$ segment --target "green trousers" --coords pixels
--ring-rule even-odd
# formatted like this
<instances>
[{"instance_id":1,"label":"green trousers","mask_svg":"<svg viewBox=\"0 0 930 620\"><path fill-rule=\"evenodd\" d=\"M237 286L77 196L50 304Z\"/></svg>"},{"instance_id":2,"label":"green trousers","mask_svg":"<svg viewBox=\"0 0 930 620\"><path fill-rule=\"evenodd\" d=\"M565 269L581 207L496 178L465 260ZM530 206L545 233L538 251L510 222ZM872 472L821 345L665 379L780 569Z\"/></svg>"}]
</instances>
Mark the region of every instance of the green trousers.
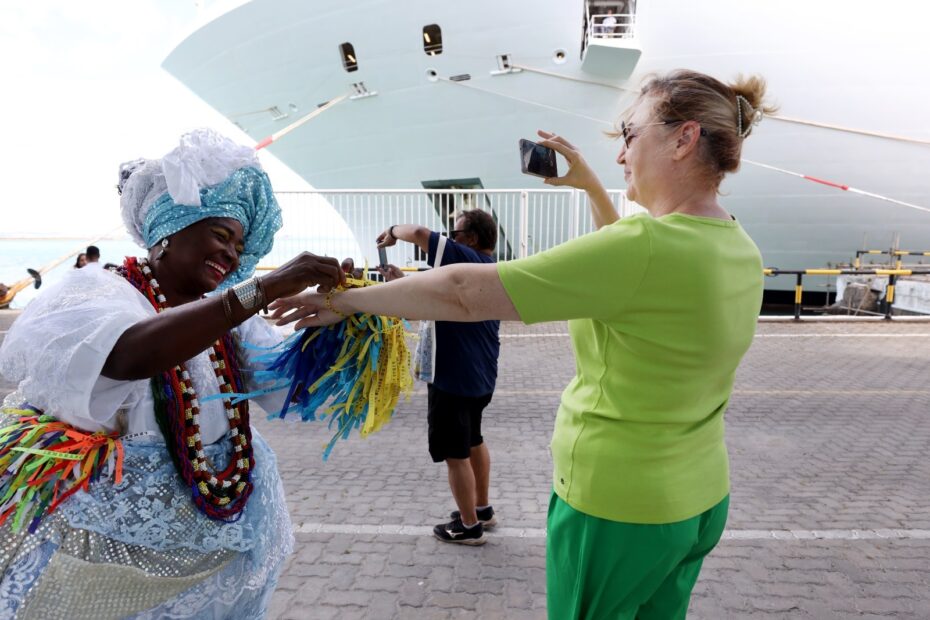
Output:
<instances>
[{"instance_id":1,"label":"green trousers","mask_svg":"<svg viewBox=\"0 0 930 620\"><path fill-rule=\"evenodd\" d=\"M553 492L548 511L547 562L547 599L549 620L668 620L685 618L690 598L705 556L715 547L723 532L727 517L729 497L700 515L674 523L653 525L618 522L591 516L575 510Z\"/></svg>"}]
</instances>

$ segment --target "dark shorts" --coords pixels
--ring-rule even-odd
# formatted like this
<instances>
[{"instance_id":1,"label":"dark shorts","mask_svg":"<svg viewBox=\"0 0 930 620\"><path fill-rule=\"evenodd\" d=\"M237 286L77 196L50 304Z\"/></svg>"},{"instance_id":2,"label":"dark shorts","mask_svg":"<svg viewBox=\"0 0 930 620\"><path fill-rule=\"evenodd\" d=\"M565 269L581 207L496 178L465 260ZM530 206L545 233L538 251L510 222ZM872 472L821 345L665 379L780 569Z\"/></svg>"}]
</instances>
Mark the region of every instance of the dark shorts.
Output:
<instances>
[{"instance_id":1,"label":"dark shorts","mask_svg":"<svg viewBox=\"0 0 930 620\"><path fill-rule=\"evenodd\" d=\"M443 391L429 384L428 389L428 434L429 452L434 462L442 462L448 458L463 459L470 457L470 449L482 444L481 426L482 412L491 401L493 394L476 397L460 396Z\"/></svg>"}]
</instances>

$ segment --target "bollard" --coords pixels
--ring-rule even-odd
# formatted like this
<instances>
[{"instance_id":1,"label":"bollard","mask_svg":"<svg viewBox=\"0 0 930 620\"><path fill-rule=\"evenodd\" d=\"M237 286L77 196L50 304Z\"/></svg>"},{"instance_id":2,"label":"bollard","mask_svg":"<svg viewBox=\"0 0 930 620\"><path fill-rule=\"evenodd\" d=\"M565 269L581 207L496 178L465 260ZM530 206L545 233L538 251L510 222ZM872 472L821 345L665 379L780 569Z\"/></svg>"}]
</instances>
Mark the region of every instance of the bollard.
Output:
<instances>
[{"instance_id":1,"label":"bollard","mask_svg":"<svg viewBox=\"0 0 930 620\"><path fill-rule=\"evenodd\" d=\"M802 279L803 275L799 272L796 276L795 301L795 312L794 317L796 321L800 320L801 307L802 291Z\"/></svg>"},{"instance_id":2,"label":"bollard","mask_svg":"<svg viewBox=\"0 0 930 620\"><path fill-rule=\"evenodd\" d=\"M892 320L892 308L894 300L894 296L896 275L892 273L889 277L888 283L886 287L885 304L885 320Z\"/></svg>"}]
</instances>

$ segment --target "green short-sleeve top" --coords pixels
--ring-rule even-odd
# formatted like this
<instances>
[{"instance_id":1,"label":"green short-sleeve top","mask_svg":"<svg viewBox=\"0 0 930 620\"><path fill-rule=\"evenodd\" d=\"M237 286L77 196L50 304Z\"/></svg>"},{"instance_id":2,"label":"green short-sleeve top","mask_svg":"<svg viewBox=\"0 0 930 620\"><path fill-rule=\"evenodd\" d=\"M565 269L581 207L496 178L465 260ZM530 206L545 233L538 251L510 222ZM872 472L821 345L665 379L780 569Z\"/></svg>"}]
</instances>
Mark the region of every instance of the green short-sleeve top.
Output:
<instances>
[{"instance_id":1,"label":"green short-sleeve top","mask_svg":"<svg viewBox=\"0 0 930 620\"><path fill-rule=\"evenodd\" d=\"M576 361L576 375L563 392L551 444L556 494L577 510L602 518L633 523L671 523L698 515L721 501L730 491L723 416L732 391L736 368L751 343L761 303L763 286L762 260L758 248L736 221L674 214L656 218L643 214L622 219L593 233L528 258L498 264L501 281L524 323L567 320Z\"/></svg>"}]
</instances>

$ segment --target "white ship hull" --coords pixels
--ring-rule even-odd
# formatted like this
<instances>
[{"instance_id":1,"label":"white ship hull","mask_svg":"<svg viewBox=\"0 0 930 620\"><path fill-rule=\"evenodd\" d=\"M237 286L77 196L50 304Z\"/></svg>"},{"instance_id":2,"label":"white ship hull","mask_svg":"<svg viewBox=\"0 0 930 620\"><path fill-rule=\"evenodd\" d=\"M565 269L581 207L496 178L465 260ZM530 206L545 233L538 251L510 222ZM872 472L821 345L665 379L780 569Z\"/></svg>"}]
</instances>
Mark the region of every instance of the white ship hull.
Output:
<instances>
[{"instance_id":1,"label":"white ship hull","mask_svg":"<svg viewBox=\"0 0 930 620\"><path fill-rule=\"evenodd\" d=\"M520 174L516 144L520 137L533 137L537 128L552 130L578 143L609 187L623 188L622 170L613 163L618 146L601 133L633 97L628 91L643 73L687 66L726 79L742 72L763 74L784 116L926 140L930 139L925 109L930 89L925 70L930 44L921 31L930 13L921 3L893 2L887 5L841 1L757 3L718 0L701 3L642 0L637 8L635 40L626 42L643 51L629 80L600 76L582 61L585 3L580 0L465 2L426 0L347 2L332 0L255 0L215 17L180 43L163 63L166 69L258 141L361 83L375 96L345 100L268 147L275 155L317 188L422 188L444 183L499 188L531 187L539 181ZM862 245L887 248L897 233L901 249L930 250L930 213L858 195L744 163L741 171L724 183L722 201L758 242L767 266L793 270L849 260ZM847 185L930 208L930 146L766 119L746 143L744 158ZM428 23L442 26L443 51L431 57L424 52L422 30ZM359 69L350 73L343 68L338 46L352 42ZM499 74L498 55L507 54L513 64L537 70ZM440 78L469 75L462 83L430 78L431 69ZM777 288L791 288L794 281L768 280Z\"/></svg>"}]
</instances>

